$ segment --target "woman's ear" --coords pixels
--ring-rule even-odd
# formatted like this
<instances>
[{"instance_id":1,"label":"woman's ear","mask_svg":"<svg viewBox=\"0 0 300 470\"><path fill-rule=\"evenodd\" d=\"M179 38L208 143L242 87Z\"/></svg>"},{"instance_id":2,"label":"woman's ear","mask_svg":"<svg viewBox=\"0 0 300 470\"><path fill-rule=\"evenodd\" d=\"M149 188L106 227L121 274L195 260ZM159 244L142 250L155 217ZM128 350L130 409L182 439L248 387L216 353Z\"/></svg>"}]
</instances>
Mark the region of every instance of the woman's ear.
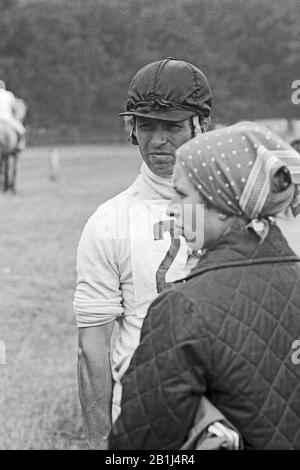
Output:
<instances>
[{"instance_id":1,"label":"woman's ear","mask_svg":"<svg viewBox=\"0 0 300 470\"><path fill-rule=\"evenodd\" d=\"M287 167L281 167L275 174L272 180L271 184L272 192L274 193L278 193L283 191L287 189L291 184L291 178L290 173Z\"/></svg>"}]
</instances>

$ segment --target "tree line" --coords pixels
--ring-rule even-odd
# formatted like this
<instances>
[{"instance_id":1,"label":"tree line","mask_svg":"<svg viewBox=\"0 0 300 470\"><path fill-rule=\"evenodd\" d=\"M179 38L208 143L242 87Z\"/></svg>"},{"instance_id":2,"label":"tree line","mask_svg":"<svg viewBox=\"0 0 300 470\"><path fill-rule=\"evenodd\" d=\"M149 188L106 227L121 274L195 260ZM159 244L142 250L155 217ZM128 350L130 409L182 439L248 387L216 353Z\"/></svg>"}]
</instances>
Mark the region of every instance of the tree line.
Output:
<instances>
[{"instance_id":1,"label":"tree line","mask_svg":"<svg viewBox=\"0 0 300 470\"><path fill-rule=\"evenodd\" d=\"M34 140L52 138L71 141L116 140L122 135L120 118L116 114L124 109L128 85L134 73L145 63L169 56L190 61L201 69L209 79L213 95L213 122L229 124L241 119L286 118L300 118L300 108L291 103L292 81L299 79L299 39L300 5L299 0L51 0L0 0L0 76L15 94L25 99L29 107L28 123Z\"/></svg>"}]
</instances>

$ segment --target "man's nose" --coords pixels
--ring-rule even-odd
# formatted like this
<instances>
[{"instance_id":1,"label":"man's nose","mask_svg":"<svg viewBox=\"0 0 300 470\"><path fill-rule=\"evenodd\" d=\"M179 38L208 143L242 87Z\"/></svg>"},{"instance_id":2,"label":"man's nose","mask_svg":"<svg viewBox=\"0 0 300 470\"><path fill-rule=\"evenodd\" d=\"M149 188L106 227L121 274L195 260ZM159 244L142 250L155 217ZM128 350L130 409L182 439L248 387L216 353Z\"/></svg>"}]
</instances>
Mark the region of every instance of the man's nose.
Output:
<instances>
[{"instance_id":1,"label":"man's nose","mask_svg":"<svg viewBox=\"0 0 300 470\"><path fill-rule=\"evenodd\" d=\"M160 130L155 130L157 131L153 132L152 139L152 143L157 146L159 146L163 145L167 142L167 138L165 134L165 133Z\"/></svg>"}]
</instances>

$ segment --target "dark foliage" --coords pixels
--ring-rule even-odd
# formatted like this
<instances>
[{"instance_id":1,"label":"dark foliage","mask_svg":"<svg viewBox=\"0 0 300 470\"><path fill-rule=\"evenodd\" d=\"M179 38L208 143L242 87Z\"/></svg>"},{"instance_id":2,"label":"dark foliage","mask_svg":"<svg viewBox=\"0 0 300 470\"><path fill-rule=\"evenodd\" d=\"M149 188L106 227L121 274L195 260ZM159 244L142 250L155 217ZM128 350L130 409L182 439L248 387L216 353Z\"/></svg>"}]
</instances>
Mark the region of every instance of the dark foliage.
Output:
<instances>
[{"instance_id":1,"label":"dark foliage","mask_svg":"<svg viewBox=\"0 0 300 470\"><path fill-rule=\"evenodd\" d=\"M299 0L138 0L52 0L48 1L26 0L0 0L0 76L16 94L25 99L29 105L29 124L34 128L60 129L62 133L80 131L81 135L93 133L108 137L120 134L121 125L117 114L124 106L128 84L135 71L147 62L168 56L185 59L200 67L209 78L214 96L213 121L229 123L242 119L277 117L294 118L299 117L300 107L291 103L291 83L299 78L299 39L300 5Z\"/></svg>"}]
</instances>

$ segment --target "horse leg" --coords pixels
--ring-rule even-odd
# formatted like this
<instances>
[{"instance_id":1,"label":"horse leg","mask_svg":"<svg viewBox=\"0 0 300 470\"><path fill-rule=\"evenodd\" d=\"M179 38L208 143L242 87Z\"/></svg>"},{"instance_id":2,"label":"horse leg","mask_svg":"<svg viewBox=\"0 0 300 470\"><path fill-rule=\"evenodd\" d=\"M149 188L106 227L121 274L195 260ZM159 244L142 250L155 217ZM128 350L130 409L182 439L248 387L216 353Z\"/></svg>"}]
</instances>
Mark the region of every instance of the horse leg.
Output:
<instances>
[{"instance_id":1,"label":"horse leg","mask_svg":"<svg viewBox=\"0 0 300 470\"><path fill-rule=\"evenodd\" d=\"M3 161L2 158L1 146L0 149L0 178L2 174Z\"/></svg>"},{"instance_id":2,"label":"horse leg","mask_svg":"<svg viewBox=\"0 0 300 470\"><path fill-rule=\"evenodd\" d=\"M9 187L9 156L10 155L6 154L3 156L4 160L4 185L3 190L4 192L8 191Z\"/></svg>"},{"instance_id":3,"label":"horse leg","mask_svg":"<svg viewBox=\"0 0 300 470\"><path fill-rule=\"evenodd\" d=\"M12 154L12 171L10 187L13 194L16 194L16 185L17 169L17 165L19 152L14 152L16 153Z\"/></svg>"},{"instance_id":4,"label":"horse leg","mask_svg":"<svg viewBox=\"0 0 300 470\"><path fill-rule=\"evenodd\" d=\"M2 187L3 191L4 189L4 178L3 171L4 163L4 159L3 155L1 151L1 148L0 150L0 188Z\"/></svg>"}]
</instances>

